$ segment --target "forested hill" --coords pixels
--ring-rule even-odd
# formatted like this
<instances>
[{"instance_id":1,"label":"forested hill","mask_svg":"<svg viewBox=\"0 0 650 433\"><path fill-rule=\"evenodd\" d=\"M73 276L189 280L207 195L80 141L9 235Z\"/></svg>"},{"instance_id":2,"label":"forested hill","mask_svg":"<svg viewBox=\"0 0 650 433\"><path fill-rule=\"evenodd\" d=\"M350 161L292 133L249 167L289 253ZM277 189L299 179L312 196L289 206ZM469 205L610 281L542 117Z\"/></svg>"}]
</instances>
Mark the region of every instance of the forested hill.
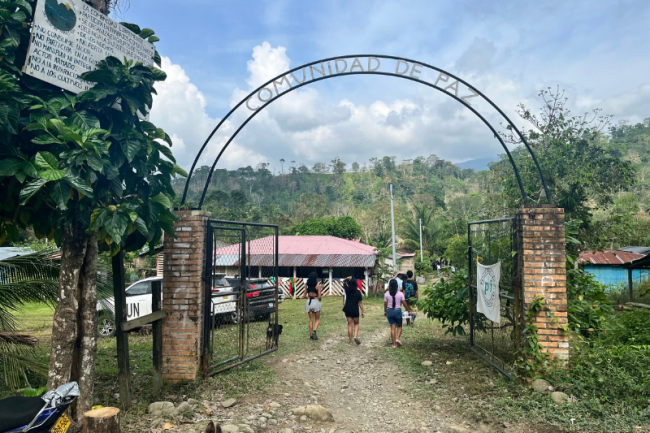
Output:
<instances>
[{"instance_id":1,"label":"forested hill","mask_svg":"<svg viewBox=\"0 0 650 433\"><path fill-rule=\"evenodd\" d=\"M273 174L266 163L232 170L219 169L214 172L203 208L218 218L279 224L286 233L296 225L314 219L349 215L361 226L363 241L379 242L386 239L390 230L389 183L394 185L398 230L403 238L410 239L409 228L419 218L427 219L431 233L430 249L432 254L444 252L451 237L462 236L468 220L510 215L520 198L518 191L508 187L511 174L504 156L488 170L463 169L434 155L401 161L393 156L372 158L365 162L342 161L337 158L327 163L316 163L311 167L283 161L282 172ZM537 151L558 204L563 201L562 194L577 196L583 206L581 212L575 211L575 217L581 219L584 229L598 225L601 237L591 243L609 242L613 246L629 243L646 243L641 233L650 220L646 212L650 207L650 119L636 125L619 125L610 129L608 134L601 134L586 147L577 145L564 154L547 145L538 145ZM617 173L603 171L602 179L591 179L592 184L580 185L570 176L578 171L574 165L578 157L590 162L618 170L624 168L632 178L616 180ZM197 204L210 167L204 166L196 170L189 188L188 202ZM626 219L629 223L624 233L614 233L614 220ZM599 181L613 188L606 197L595 189ZM185 180L179 178L175 187L180 197ZM514 151L515 158L526 164L524 152ZM528 192L532 200L538 199L535 188ZM564 143L562 149L575 145ZM628 238L632 232L636 238Z\"/></svg>"},{"instance_id":2,"label":"forested hill","mask_svg":"<svg viewBox=\"0 0 650 433\"><path fill-rule=\"evenodd\" d=\"M286 164L283 173L272 174L268 169L268 164L260 164L254 168L249 166L230 171L223 169L214 171L204 207L216 216L234 219L249 219L275 223L279 220L284 227L303 222L311 218L327 216L355 215L382 205L389 199L389 182L393 183L397 205L403 213L414 205L423 204L428 207L446 209L449 202L455 198L478 192L482 185L488 185L489 171L477 172L472 169L462 169L451 163L433 155L399 162L393 155L373 159L361 165L334 159L329 164L319 163L310 168L304 165ZM188 195L191 202L198 202L210 168L205 166L198 169L192 179ZM181 182L176 189L181 192Z\"/></svg>"}]
</instances>

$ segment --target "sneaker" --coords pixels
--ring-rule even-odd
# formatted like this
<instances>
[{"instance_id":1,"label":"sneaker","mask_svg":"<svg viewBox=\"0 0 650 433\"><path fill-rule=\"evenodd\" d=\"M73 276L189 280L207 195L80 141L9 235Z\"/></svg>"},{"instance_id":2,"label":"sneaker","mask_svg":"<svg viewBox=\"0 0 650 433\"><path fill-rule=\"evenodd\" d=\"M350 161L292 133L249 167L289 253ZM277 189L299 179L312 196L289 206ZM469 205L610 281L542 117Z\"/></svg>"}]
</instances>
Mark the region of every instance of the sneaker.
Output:
<instances>
[{"instance_id":1,"label":"sneaker","mask_svg":"<svg viewBox=\"0 0 650 433\"><path fill-rule=\"evenodd\" d=\"M354 338L354 342L358 345L362 344L361 343L360 339L356 338Z\"/></svg>"},{"instance_id":2,"label":"sneaker","mask_svg":"<svg viewBox=\"0 0 650 433\"><path fill-rule=\"evenodd\" d=\"M313 331L313 332L312 336L313 340L318 340L318 337L316 331Z\"/></svg>"}]
</instances>

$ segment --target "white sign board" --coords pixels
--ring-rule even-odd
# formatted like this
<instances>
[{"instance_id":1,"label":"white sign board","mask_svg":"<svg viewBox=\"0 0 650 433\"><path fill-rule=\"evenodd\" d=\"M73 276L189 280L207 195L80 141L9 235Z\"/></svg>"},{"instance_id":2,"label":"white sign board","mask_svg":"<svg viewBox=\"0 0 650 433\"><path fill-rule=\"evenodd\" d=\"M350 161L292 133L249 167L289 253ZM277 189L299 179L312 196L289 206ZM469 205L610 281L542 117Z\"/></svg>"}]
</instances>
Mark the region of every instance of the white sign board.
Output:
<instances>
[{"instance_id":1,"label":"white sign board","mask_svg":"<svg viewBox=\"0 0 650 433\"><path fill-rule=\"evenodd\" d=\"M96 69L96 64L110 55L123 61L125 57L130 60L139 61L148 66L152 65L155 52L154 46L133 32L94 9L81 0L38 0L26 63L22 72L77 94L90 88L95 84L80 79L79 74Z\"/></svg>"}]
</instances>

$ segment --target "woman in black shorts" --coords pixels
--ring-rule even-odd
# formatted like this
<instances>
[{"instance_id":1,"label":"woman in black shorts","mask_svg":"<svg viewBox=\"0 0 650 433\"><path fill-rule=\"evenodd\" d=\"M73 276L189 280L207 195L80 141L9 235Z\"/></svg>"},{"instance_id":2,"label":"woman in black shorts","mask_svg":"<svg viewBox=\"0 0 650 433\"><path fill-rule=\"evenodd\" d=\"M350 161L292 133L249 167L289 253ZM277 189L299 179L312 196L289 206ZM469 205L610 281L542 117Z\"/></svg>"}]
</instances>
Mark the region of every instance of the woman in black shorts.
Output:
<instances>
[{"instance_id":1,"label":"woman in black shorts","mask_svg":"<svg viewBox=\"0 0 650 433\"><path fill-rule=\"evenodd\" d=\"M361 318L365 317L362 300L362 295L358 288L357 280L350 276L344 280L344 286L345 294L343 306L343 312L345 313L348 324L349 345L353 345L353 340L358 346L361 340L357 339L359 327L359 310L361 310Z\"/></svg>"}]
</instances>

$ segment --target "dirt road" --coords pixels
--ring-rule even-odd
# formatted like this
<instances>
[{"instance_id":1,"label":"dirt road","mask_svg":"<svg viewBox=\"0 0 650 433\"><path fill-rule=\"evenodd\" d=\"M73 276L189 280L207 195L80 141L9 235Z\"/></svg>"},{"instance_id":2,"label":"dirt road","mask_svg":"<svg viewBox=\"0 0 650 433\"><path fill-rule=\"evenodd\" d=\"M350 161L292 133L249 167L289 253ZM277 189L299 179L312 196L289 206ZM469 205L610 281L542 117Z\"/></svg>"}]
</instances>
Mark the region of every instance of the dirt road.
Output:
<instances>
[{"instance_id":1,"label":"dirt road","mask_svg":"<svg viewBox=\"0 0 650 433\"><path fill-rule=\"evenodd\" d=\"M274 363L274 367L286 386L293 388L292 397L303 396L303 404L310 402L322 405L332 412L335 422L312 427L317 431L319 427L328 432L448 432L495 432L504 430L492 426L467 423L442 403L432 404L430 399L418 399L414 394L424 392L424 384L413 384L401 374L386 352L392 350L389 343L387 328L363 337L361 346L348 346L346 336L334 336L323 341L319 351L287 357Z\"/></svg>"}]
</instances>

